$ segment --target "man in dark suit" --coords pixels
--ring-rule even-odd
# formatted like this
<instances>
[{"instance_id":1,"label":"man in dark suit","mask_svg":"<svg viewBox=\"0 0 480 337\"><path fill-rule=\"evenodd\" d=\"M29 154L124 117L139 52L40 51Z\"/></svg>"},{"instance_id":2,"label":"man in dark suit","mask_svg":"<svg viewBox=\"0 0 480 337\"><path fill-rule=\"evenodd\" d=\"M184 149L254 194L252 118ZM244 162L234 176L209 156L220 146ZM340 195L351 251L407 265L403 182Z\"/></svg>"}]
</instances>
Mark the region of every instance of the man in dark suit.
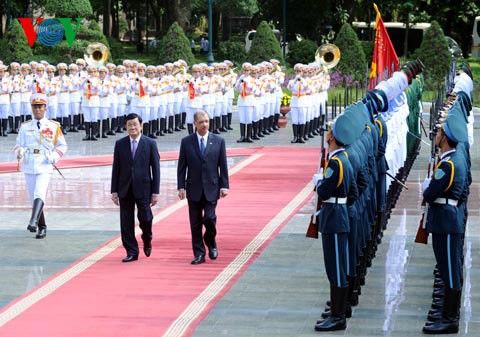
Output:
<instances>
[{"instance_id":1,"label":"man in dark suit","mask_svg":"<svg viewBox=\"0 0 480 337\"><path fill-rule=\"evenodd\" d=\"M181 200L187 198L189 207L189 214L194 258L190 263L195 264L205 263L205 244L208 248L210 259L214 260L219 255L215 239L216 235L216 215L215 211L218 199L227 196L229 187L226 149L224 139L209 132L209 118L206 112L199 110L194 114L194 124L198 131L182 139L177 170L177 177L178 195ZM202 238L203 224L205 228L205 232Z\"/></svg>"},{"instance_id":2,"label":"man in dark suit","mask_svg":"<svg viewBox=\"0 0 480 337\"><path fill-rule=\"evenodd\" d=\"M111 185L112 200L115 204L120 206L120 217L122 242L128 255L121 262L130 262L138 259L139 251L138 245L135 235L135 221L134 216L136 203L138 211L138 218L142 232L142 238L144 245L144 252L147 257L151 255L152 227L153 215L151 209L158 201L160 178L160 159L156 142L149 138L141 135L142 125L142 117L132 112L126 118L126 128L129 136L119 139L115 145Z\"/></svg>"}]
</instances>

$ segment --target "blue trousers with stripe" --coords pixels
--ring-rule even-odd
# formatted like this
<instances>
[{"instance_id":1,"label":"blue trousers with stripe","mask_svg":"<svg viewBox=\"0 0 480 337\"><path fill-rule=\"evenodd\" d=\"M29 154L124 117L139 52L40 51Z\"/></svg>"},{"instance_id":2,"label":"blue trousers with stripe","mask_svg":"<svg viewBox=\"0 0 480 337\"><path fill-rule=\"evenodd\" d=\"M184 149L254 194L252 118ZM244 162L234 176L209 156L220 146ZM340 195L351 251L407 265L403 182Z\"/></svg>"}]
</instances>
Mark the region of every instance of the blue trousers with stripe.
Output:
<instances>
[{"instance_id":1,"label":"blue trousers with stripe","mask_svg":"<svg viewBox=\"0 0 480 337\"><path fill-rule=\"evenodd\" d=\"M349 267L348 266L349 263L348 258L349 257L348 250L348 233L322 233L322 239L323 251L325 267L328 279L331 284L342 288L347 286L347 276Z\"/></svg>"},{"instance_id":2,"label":"blue trousers with stripe","mask_svg":"<svg viewBox=\"0 0 480 337\"><path fill-rule=\"evenodd\" d=\"M462 264L462 249L463 251L462 238L463 234L460 233L456 234L440 234L432 233L432 245L437 263L441 276L445 283L449 288L458 290L462 288L463 271Z\"/></svg>"}]
</instances>

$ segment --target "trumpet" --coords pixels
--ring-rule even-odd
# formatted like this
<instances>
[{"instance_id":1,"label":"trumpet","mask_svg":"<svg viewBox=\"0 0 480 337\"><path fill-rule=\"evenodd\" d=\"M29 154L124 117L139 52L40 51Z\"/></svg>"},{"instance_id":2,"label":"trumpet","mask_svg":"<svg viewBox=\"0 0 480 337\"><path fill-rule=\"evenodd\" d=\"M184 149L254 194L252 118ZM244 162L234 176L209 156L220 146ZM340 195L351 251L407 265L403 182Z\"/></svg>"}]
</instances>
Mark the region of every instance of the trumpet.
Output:
<instances>
[{"instance_id":1,"label":"trumpet","mask_svg":"<svg viewBox=\"0 0 480 337\"><path fill-rule=\"evenodd\" d=\"M233 68L228 70L221 74L222 77L227 75L229 74L233 74L233 72L238 68L236 67Z\"/></svg>"},{"instance_id":2,"label":"trumpet","mask_svg":"<svg viewBox=\"0 0 480 337\"><path fill-rule=\"evenodd\" d=\"M92 65L97 67L101 66L108 60L109 52L107 47L103 44L99 42L89 44L86 49L84 54L84 58L86 62L88 65Z\"/></svg>"},{"instance_id":3,"label":"trumpet","mask_svg":"<svg viewBox=\"0 0 480 337\"><path fill-rule=\"evenodd\" d=\"M186 73L186 71L185 67L182 66L178 68L172 72L171 76L174 76L182 72L185 73Z\"/></svg>"}]
</instances>

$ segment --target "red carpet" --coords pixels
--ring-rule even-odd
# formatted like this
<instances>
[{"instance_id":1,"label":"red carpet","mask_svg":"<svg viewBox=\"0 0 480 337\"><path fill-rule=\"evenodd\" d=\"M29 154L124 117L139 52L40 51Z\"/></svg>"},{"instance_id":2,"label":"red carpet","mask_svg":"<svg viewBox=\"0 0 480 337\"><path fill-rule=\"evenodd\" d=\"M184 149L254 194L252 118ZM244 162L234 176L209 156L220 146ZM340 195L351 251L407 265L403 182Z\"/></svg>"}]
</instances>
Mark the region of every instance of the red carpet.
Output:
<instances>
[{"instance_id":1,"label":"red carpet","mask_svg":"<svg viewBox=\"0 0 480 337\"><path fill-rule=\"evenodd\" d=\"M107 155L83 157L79 157L65 158L58 162L57 167L60 168L77 168L81 167L104 166L111 165L113 161L113 154ZM227 150L227 155L231 157L238 156L244 156L249 155L260 149L256 147L248 148L231 149ZM0 163L0 173L6 173L17 172L17 162L8 162L4 163ZM178 159L178 151L176 152L160 152L161 161L169 161Z\"/></svg>"},{"instance_id":2,"label":"red carpet","mask_svg":"<svg viewBox=\"0 0 480 337\"><path fill-rule=\"evenodd\" d=\"M260 156L232 175L230 182L231 191L228 197L219 201L217 222L219 259L197 266L189 265L192 257L187 206L182 207L155 224L152 256L148 258L141 255L139 261L127 264L119 262L125 253L123 247L118 248L50 293L45 289L61 277L54 277L0 312L0 336L5 337L150 337L190 335L195 327L273 237L309 196L311 175L317 170L319 151L313 148L261 148L253 156ZM172 325L193 301L211 291L209 299L193 306L194 315ZM17 315L17 306L39 292L46 293L44 297ZM261 241L256 240L279 213L288 215ZM223 286L209 287L213 280L232 268L238 271L225 281L219 280ZM62 275L96 258L102 248L65 270ZM286 206L294 200L298 202L289 213L285 213ZM251 248L254 241L258 243L255 249Z\"/></svg>"}]
</instances>

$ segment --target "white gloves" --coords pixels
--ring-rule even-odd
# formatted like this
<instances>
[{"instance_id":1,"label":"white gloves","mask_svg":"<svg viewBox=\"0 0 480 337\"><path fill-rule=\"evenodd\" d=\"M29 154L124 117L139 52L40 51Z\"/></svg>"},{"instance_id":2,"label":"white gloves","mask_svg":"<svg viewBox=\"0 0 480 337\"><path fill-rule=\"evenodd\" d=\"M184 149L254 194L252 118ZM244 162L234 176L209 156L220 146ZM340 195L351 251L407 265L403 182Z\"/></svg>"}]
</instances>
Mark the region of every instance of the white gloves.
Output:
<instances>
[{"instance_id":1,"label":"white gloves","mask_svg":"<svg viewBox=\"0 0 480 337\"><path fill-rule=\"evenodd\" d=\"M55 152L51 153L47 153L46 155L46 158L48 163L55 164L56 160L58 159L56 155L55 156Z\"/></svg>"},{"instance_id":2,"label":"white gloves","mask_svg":"<svg viewBox=\"0 0 480 337\"><path fill-rule=\"evenodd\" d=\"M423 191L424 191L428 188L429 184L430 186L431 178L427 178L429 177L425 178L424 182L423 183Z\"/></svg>"},{"instance_id":3,"label":"white gloves","mask_svg":"<svg viewBox=\"0 0 480 337\"><path fill-rule=\"evenodd\" d=\"M323 179L323 171L320 171L320 173L317 173L313 175L312 179L312 183L316 186L317 186L319 181Z\"/></svg>"}]
</instances>

